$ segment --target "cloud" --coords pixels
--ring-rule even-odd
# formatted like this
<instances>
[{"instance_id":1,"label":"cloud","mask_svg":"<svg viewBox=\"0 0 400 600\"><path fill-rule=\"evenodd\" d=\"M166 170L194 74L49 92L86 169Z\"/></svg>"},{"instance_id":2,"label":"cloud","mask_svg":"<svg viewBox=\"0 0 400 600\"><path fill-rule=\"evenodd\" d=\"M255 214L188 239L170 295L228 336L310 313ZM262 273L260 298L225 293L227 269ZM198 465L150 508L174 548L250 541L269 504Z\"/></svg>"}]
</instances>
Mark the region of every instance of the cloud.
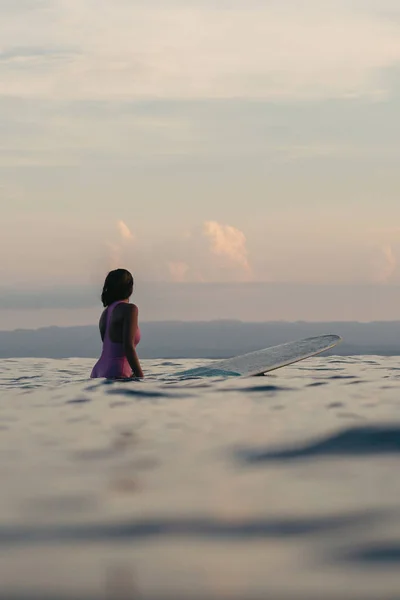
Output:
<instances>
[{"instance_id":1,"label":"cloud","mask_svg":"<svg viewBox=\"0 0 400 600\"><path fill-rule=\"evenodd\" d=\"M122 239L125 240L129 241L134 239L134 237L132 233L126 224L121 220L119 221L118 222L118 228Z\"/></svg>"},{"instance_id":2,"label":"cloud","mask_svg":"<svg viewBox=\"0 0 400 600\"><path fill-rule=\"evenodd\" d=\"M36 55L34 64L27 70L12 64L4 65L0 70L0 95L78 100L89 99L196 99L200 98L321 99L334 97L379 96L385 91L380 76L380 72L400 63L400 23L376 14L373 7L357 8L340 1L288 3L283 9L282 2L245 2L217 7L199 0L184 4L175 2L166 4L97 1L95 10L93 0L55 0L47 10L30 11L30 19L24 19L21 12L2 11L0 23L0 37L5 55L11 56L23 45L34 48L53 48L55 40L62 47L71 45L79 51L70 54L65 62L50 62L47 56Z\"/></svg>"},{"instance_id":3,"label":"cloud","mask_svg":"<svg viewBox=\"0 0 400 600\"><path fill-rule=\"evenodd\" d=\"M244 233L234 227L227 225L222 225L214 221L209 221L204 223L204 235L210 239L211 243L211 250L214 255L226 257L232 262L243 268L245 271L250 272L250 267L247 254L246 239Z\"/></svg>"},{"instance_id":4,"label":"cloud","mask_svg":"<svg viewBox=\"0 0 400 600\"><path fill-rule=\"evenodd\" d=\"M392 279L395 272L397 268L397 260L393 250L390 245L385 245L380 249L380 253L378 257L374 260L374 266L377 272L376 280L381 283L389 283Z\"/></svg>"},{"instance_id":5,"label":"cloud","mask_svg":"<svg viewBox=\"0 0 400 600\"><path fill-rule=\"evenodd\" d=\"M131 245L134 239L133 235L129 228L124 221L120 220L115 224L117 225L118 235L117 239L111 241L107 241L105 245L106 247L106 259L107 269L111 270L122 267L124 263L125 265L132 261L131 250Z\"/></svg>"},{"instance_id":6,"label":"cloud","mask_svg":"<svg viewBox=\"0 0 400 600\"><path fill-rule=\"evenodd\" d=\"M133 270L138 280L144 281L173 282L177 283L202 282L236 282L253 280L253 272L249 263L245 234L234 227L221 224L215 221L208 221L193 227L174 228L166 234L162 234L158 239L147 233L135 241L135 245L119 242L109 245L110 256L115 264L117 260Z\"/></svg>"},{"instance_id":7,"label":"cloud","mask_svg":"<svg viewBox=\"0 0 400 600\"><path fill-rule=\"evenodd\" d=\"M0 63L13 63L19 68L25 65L29 68L32 68L34 62L40 62L41 66L46 61L62 60L69 59L75 55L75 52L69 48L46 47L42 48L38 47L33 47L15 46L3 51L0 50Z\"/></svg>"}]
</instances>

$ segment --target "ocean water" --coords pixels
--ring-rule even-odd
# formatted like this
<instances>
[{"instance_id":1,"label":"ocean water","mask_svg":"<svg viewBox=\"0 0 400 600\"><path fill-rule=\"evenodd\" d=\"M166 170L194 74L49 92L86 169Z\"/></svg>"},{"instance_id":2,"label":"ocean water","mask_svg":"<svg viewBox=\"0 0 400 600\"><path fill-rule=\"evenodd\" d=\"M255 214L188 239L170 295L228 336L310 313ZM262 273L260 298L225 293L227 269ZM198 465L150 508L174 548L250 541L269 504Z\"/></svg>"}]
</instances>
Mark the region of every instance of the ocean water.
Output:
<instances>
[{"instance_id":1,"label":"ocean water","mask_svg":"<svg viewBox=\"0 0 400 600\"><path fill-rule=\"evenodd\" d=\"M21 359L0 361L0 597L10 599L212 599L384 599L400 598L400 357L320 357L279 370L263 378L166 382L162 377L171 371L199 366L203 361L142 361L148 379L140 382L93 382L87 378L94 361Z\"/></svg>"}]
</instances>

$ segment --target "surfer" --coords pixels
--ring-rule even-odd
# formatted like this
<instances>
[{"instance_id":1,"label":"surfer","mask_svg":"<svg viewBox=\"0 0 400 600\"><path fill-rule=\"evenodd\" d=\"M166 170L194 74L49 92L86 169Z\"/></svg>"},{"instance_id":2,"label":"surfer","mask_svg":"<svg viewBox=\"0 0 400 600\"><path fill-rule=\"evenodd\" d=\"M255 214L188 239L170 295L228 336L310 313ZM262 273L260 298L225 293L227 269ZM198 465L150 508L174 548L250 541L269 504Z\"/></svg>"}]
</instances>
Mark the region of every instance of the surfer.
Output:
<instances>
[{"instance_id":1,"label":"surfer","mask_svg":"<svg viewBox=\"0 0 400 600\"><path fill-rule=\"evenodd\" d=\"M133 377L142 378L143 373L136 350L136 346L140 341L141 335L138 323L138 309L136 305L128 302L133 292L134 281L130 272L124 269L117 269L108 273L104 283L101 299L105 309L100 317L99 326L103 347L101 356L93 368L90 378L124 379Z\"/></svg>"}]
</instances>

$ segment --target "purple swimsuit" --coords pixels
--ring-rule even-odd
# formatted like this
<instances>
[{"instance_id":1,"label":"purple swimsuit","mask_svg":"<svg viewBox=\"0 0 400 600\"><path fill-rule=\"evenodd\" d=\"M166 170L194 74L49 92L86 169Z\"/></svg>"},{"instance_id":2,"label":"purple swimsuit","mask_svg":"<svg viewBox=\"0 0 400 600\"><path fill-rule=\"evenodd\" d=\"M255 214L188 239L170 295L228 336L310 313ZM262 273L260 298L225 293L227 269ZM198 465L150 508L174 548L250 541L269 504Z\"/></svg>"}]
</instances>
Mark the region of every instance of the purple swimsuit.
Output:
<instances>
[{"instance_id":1,"label":"purple swimsuit","mask_svg":"<svg viewBox=\"0 0 400 600\"><path fill-rule=\"evenodd\" d=\"M133 374L131 368L124 352L123 344L112 342L108 334L110 321L114 307L121 302L118 301L111 304L107 309L106 324L104 337L102 354L92 370L91 378L104 378L113 379L130 378ZM140 341L141 336L139 326L134 339L135 348Z\"/></svg>"}]
</instances>

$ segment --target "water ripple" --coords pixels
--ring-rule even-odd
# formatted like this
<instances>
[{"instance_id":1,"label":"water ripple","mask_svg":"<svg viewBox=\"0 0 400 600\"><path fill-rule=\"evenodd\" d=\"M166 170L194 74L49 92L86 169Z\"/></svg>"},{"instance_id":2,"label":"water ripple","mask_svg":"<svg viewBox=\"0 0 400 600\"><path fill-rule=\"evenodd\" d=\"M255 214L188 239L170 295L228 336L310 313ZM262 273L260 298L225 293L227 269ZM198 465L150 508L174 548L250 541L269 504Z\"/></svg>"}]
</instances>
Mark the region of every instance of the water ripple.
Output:
<instances>
[{"instance_id":1,"label":"water ripple","mask_svg":"<svg viewBox=\"0 0 400 600\"><path fill-rule=\"evenodd\" d=\"M258 463L270 461L290 460L323 456L362 456L384 454L400 454L400 427L383 426L355 426L326 437L319 441L277 450L241 450L238 455L248 463Z\"/></svg>"},{"instance_id":2,"label":"water ripple","mask_svg":"<svg viewBox=\"0 0 400 600\"><path fill-rule=\"evenodd\" d=\"M389 564L400 565L400 541L390 543L386 542L381 544L375 543L366 544L355 549L341 553L339 556L339 560L349 562L353 562L371 564Z\"/></svg>"},{"instance_id":3,"label":"water ripple","mask_svg":"<svg viewBox=\"0 0 400 600\"><path fill-rule=\"evenodd\" d=\"M380 521L390 514L380 511L366 511L311 518L285 518L240 520L218 519L207 517L177 518L154 518L108 524L103 522L89 525L47 526L8 527L4 526L0 527L0 545L34 544L58 541L96 541L118 539L141 540L150 538L171 537L226 538L236 540L314 536L324 535L331 532L370 526L376 521Z\"/></svg>"},{"instance_id":4,"label":"water ripple","mask_svg":"<svg viewBox=\"0 0 400 600\"><path fill-rule=\"evenodd\" d=\"M64 586L66 599L99 597L98 576L117 555L137 566L140 597L151 599L153 581L172 598L192 597L187 591L199 591L199 598L240 598L276 598L317 600L321 597L389 600L400 588L400 480L398 476L400 445L399 359L395 357L351 357L337 359L323 356L276 371L263 378L199 379L184 382L168 378L169 372L197 367L203 361L143 361L146 380L121 382L88 379L93 359L66 360L26 359L0 362L0 476L4 493L0 495L0 596L7 581L6 599L13 598L24 587L26 599L54 597L50 592ZM175 582L182 594L173 594Z\"/></svg>"}]
</instances>

